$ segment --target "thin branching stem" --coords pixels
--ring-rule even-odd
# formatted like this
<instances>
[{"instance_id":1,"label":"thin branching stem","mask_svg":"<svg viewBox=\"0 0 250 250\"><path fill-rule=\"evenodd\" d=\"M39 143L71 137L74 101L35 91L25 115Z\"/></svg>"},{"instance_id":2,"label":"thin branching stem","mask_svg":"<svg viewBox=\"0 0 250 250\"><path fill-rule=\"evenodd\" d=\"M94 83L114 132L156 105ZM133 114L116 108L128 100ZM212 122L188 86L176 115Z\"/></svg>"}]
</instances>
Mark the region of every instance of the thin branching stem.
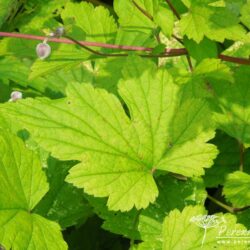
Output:
<instances>
[{"instance_id":1,"label":"thin branching stem","mask_svg":"<svg viewBox=\"0 0 250 250\"><path fill-rule=\"evenodd\" d=\"M139 11L143 14L149 19L152 21L153 21L153 16L150 14L136 3L134 0L132 0L132 2Z\"/></svg>"},{"instance_id":2,"label":"thin branching stem","mask_svg":"<svg viewBox=\"0 0 250 250\"><path fill-rule=\"evenodd\" d=\"M247 206L239 208L232 207L220 201L208 194L207 197L210 200L214 203L223 208L229 212L231 213L235 213L240 212L246 210L250 208L250 206Z\"/></svg>"},{"instance_id":3,"label":"thin branching stem","mask_svg":"<svg viewBox=\"0 0 250 250\"><path fill-rule=\"evenodd\" d=\"M141 7L133 0L132 1L132 2L139 11L149 19L149 20L154 21L153 16ZM158 43L160 44L161 42L160 36L161 35L157 34L155 36Z\"/></svg>"},{"instance_id":4,"label":"thin branching stem","mask_svg":"<svg viewBox=\"0 0 250 250\"><path fill-rule=\"evenodd\" d=\"M181 19L179 14L172 3L171 2L170 0L166 0L167 3L169 7L177 18L179 21Z\"/></svg>"},{"instance_id":5,"label":"thin branching stem","mask_svg":"<svg viewBox=\"0 0 250 250\"><path fill-rule=\"evenodd\" d=\"M49 38L48 41L52 42L68 44L81 44L87 46L114 49L126 51L133 51L150 52L154 49L152 48L145 47L139 46L133 46L121 45L111 44L96 42L82 41L78 41L78 43L68 39L58 38ZM145 55L145 57L174 57L178 56L187 55L187 50L184 48L178 48L180 49L172 48L167 48L163 53L158 56L159 55ZM38 40L42 41L47 37L43 36L39 36L26 34L16 33L4 32L0 32L0 37L9 37L25 39L34 40ZM217 57L223 61L239 64L246 65L250 65L250 59L241 58L229 56L221 54Z\"/></svg>"}]
</instances>

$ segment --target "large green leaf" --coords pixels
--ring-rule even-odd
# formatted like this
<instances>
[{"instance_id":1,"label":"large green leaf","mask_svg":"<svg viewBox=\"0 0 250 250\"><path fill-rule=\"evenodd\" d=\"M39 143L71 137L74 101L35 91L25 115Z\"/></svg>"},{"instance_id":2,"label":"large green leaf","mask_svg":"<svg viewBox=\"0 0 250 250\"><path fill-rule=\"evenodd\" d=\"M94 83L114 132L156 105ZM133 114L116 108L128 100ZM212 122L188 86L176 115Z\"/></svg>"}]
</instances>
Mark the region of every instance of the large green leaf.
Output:
<instances>
[{"instance_id":1,"label":"large green leaf","mask_svg":"<svg viewBox=\"0 0 250 250\"><path fill-rule=\"evenodd\" d=\"M0 243L7 249L25 249L29 250L40 249L67 249L66 243L64 242L61 234L59 225L40 216L31 212L48 190L48 186L45 175L42 170L38 156L33 152L25 148L24 144L21 140L5 131L0 131L0 154L1 156L0 167Z\"/></svg>"},{"instance_id":2,"label":"large green leaf","mask_svg":"<svg viewBox=\"0 0 250 250\"><path fill-rule=\"evenodd\" d=\"M232 229L236 232L242 232L246 230L242 224L236 224L236 216L229 214L221 214L209 215L208 216L203 206L189 206L184 208L182 212L176 209L170 212L168 216L165 217L163 224L158 223L154 220L144 217L140 218L140 223L139 227L142 232L142 237L144 242L140 243L138 247L139 250L154 249L173 250L186 249L184 250L198 249L196 250L203 249L207 250L214 249L224 250L229 249L247 249L247 241L240 241L239 245L234 239L228 240L228 237L232 236Z\"/></svg>"},{"instance_id":3,"label":"large green leaf","mask_svg":"<svg viewBox=\"0 0 250 250\"><path fill-rule=\"evenodd\" d=\"M206 213L203 207L198 206L194 207L188 206L181 212L177 210L173 210L165 220L163 224L163 249L165 250L190 249L202 249L209 250L214 248L223 250L230 249L246 249L247 243L242 242L241 244L237 245L234 244L233 240L229 241L224 240L228 238L216 238L219 237L227 237L231 230L241 231L242 230L246 230L242 224L236 224L236 217L230 214L216 214L211 216L203 217Z\"/></svg>"},{"instance_id":4,"label":"large green leaf","mask_svg":"<svg viewBox=\"0 0 250 250\"><path fill-rule=\"evenodd\" d=\"M189 9L188 13L184 14L181 19L180 24L181 31L183 35L187 35L189 39L194 39L198 44L205 36L210 39L222 42L226 39L235 40L239 40L243 38L245 34L244 28L239 24L240 21L237 13L234 12L234 9L229 6L224 6L223 4L219 6L215 4L213 0L204 2L205 1L183 1L184 2L189 2L188 7ZM217 1L218 3L221 2L223 1Z\"/></svg>"},{"instance_id":5,"label":"large green leaf","mask_svg":"<svg viewBox=\"0 0 250 250\"><path fill-rule=\"evenodd\" d=\"M204 174L204 168L211 166L217 154L216 147L205 142L214 137L209 109L206 101L196 99L183 101L179 92L179 87L173 82L171 77L166 70L162 69L157 70L156 66L151 62L132 56L123 70L123 78L119 84L119 93L129 109L129 117L125 112L119 100L113 95L101 89L95 89L90 85L70 84L67 93L67 98L53 101L45 99L29 99L15 103L1 106L1 111L10 121L18 117L25 128L29 129L37 142L52 152L54 156L62 160L77 160L82 161L71 169L67 181L83 188L88 193L100 197L109 196L108 203L109 208L113 210L129 210L134 206L139 209L147 207L149 203L154 201L157 196L158 192L153 176L157 169L174 172L188 176L199 176ZM202 115L205 111L207 116Z\"/></svg>"},{"instance_id":6,"label":"large green leaf","mask_svg":"<svg viewBox=\"0 0 250 250\"><path fill-rule=\"evenodd\" d=\"M234 206L239 207L247 206L250 205L250 191L249 193L250 185L250 175L246 173L238 171L228 175L223 191L224 194L227 200L231 202Z\"/></svg>"},{"instance_id":7,"label":"large green leaf","mask_svg":"<svg viewBox=\"0 0 250 250\"><path fill-rule=\"evenodd\" d=\"M138 224L139 216L143 216L146 218L155 220L159 223L162 223L164 218L171 210L175 208L182 209L187 205L204 204L206 197L206 193L204 185L201 178L196 178L185 181L179 180L173 177L165 175L157 178L157 186L159 190L159 195L154 203L149 205L145 210L140 210L132 209L130 212L110 211L106 205L106 199L102 198L96 198L92 196L87 196L90 203L94 208L94 212L101 218L105 220L102 226L104 229L114 233L123 235L131 239L141 240L141 229L139 235L138 228Z\"/></svg>"}]
</instances>

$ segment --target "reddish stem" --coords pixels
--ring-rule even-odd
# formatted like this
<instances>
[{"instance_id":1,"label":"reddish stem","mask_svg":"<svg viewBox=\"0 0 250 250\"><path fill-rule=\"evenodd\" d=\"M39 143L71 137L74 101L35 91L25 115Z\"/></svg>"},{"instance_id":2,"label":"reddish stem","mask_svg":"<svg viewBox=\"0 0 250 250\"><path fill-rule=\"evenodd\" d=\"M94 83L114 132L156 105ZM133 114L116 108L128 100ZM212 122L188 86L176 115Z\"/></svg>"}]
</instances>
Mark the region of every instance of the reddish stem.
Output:
<instances>
[{"instance_id":1,"label":"reddish stem","mask_svg":"<svg viewBox=\"0 0 250 250\"><path fill-rule=\"evenodd\" d=\"M228 56L226 55L221 54L218 56L222 61L226 61L238 64L249 65L250 65L250 59L242 58Z\"/></svg>"},{"instance_id":2,"label":"reddish stem","mask_svg":"<svg viewBox=\"0 0 250 250\"><path fill-rule=\"evenodd\" d=\"M130 51L149 51L149 52L153 50L153 48L150 48L138 46L134 46L120 45L101 43L97 42L79 41L78 43L79 43L86 46L99 47L106 48L123 50ZM0 37L11 37L24 39L35 40L39 40L43 41L46 37L42 36L30 35L26 34L14 33L4 32L0 32ZM221 54L217 57L219 58L223 61L240 64L246 65L250 65L250 59L241 58L228 56L226 55ZM188 54L186 49L184 48L177 49L173 48L167 48L165 51L166 56L177 56L186 55ZM71 40L67 39L59 38L49 38L48 40L51 42L70 44L77 44L77 43Z\"/></svg>"},{"instance_id":3,"label":"reddish stem","mask_svg":"<svg viewBox=\"0 0 250 250\"><path fill-rule=\"evenodd\" d=\"M82 41L78 41L78 43L79 43L86 46L99 47L113 49L117 49L129 51L149 51L149 52L153 50L153 48L150 48L138 46L133 46L121 45L109 44L97 42ZM26 39L31 40L39 40L43 41L46 37L26 34L14 33L4 32L0 32L0 37L10 37ZM170 48L165 50L166 54L175 56L186 55L187 53L186 49L184 48L178 49ZM71 40L62 38L49 38L48 41L52 42L68 44L77 44L77 43Z\"/></svg>"}]
</instances>

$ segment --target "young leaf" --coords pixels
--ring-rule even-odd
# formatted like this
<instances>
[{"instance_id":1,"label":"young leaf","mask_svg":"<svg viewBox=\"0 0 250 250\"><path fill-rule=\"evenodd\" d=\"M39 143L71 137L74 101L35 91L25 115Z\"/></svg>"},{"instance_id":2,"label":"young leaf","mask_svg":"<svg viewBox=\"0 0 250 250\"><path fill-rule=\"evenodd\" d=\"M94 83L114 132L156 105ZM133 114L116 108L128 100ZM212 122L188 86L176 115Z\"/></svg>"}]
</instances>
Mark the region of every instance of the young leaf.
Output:
<instances>
[{"instance_id":1,"label":"young leaf","mask_svg":"<svg viewBox=\"0 0 250 250\"><path fill-rule=\"evenodd\" d=\"M29 250L38 249L57 249L62 250L67 249L66 243L64 242L61 234L59 225L42 217L39 215L32 212L37 203L38 203L48 190L48 186L45 175L42 170L38 156L34 152L27 150L21 140L5 131L0 131L0 153L1 157L0 166L0 224L0 243L7 249L25 249Z\"/></svg>"},{"instance_id":2,"label":"young leaf","mask_svg":"<svg viewBox=\"0 0 250 250\"><path fill-rule=\"evenodd\" d=\"M90 85L70 84L67 93L67 98L53 101L42 99L27 99L14 104L6 104L1 107L1 111L10 121L18 116L20 120L39 143L50 150L54 156L62 160L77 160L82 161L71 169L66 181L83 188L88 193L100 197L109 196L108 205L110 209L128 211L134 206L138 209L147 207L149 203L154 201L158 194L157 188L152 175L157 168L189 176L198 176L204 174L204 168L211 166L217 154L216 148L206 142L214 136L207 102L196 99L184 102L179 94L179 87L173 82L171 77L166 70L162 69L157 70L156 66L151 62L133 56L128 61L123 73L123 79L119 84L119 93L129 109L129 117L125 112L119 100L113 95L101 89L95 89ZM204 111L208 116L202 115Z\"/></svg>"}]
</instances>

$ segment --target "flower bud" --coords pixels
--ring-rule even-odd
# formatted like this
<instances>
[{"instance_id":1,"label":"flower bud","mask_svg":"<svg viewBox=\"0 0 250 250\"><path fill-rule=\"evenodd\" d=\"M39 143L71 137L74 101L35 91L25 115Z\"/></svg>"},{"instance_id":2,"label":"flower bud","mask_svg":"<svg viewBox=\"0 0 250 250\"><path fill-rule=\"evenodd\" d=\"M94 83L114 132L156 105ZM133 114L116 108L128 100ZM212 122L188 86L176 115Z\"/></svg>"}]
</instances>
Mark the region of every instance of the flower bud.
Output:
<instances>
[{"instance_id":1,"label":"flower bud","mask_svg":"<svg viewBox=\"0 0 250 250\"><path fill-rule=\"evenodd\" d=\"M60 36L64 35L65 32L64 27L60 27L56 28L56 29L54 33L56 37L62 37Z\"/></svg>"},{"instance_id":2,"label":"flower bud","mask_svg":"<svg viewBox=\"0 0 250 250\"><path fill-rule=\"evenodd\" d=\"M13 91L10 96L11 97L9 101L15 102L16 101L20 99L22 99L22 92L17 91Z\"/></svg>"},{"instance_id":3,"label":"flower bud","mask_svg":"<svg viewBox=\"0 0 250 250\"><path fill-rule=\"evenodd\" d=\"M36 47L36 52L38 56L40 59L44 59L48 57L49 56L51 52L51 48L48 44L44 42L45 43L39 43Z\"/></svg>"}]
</instances>

